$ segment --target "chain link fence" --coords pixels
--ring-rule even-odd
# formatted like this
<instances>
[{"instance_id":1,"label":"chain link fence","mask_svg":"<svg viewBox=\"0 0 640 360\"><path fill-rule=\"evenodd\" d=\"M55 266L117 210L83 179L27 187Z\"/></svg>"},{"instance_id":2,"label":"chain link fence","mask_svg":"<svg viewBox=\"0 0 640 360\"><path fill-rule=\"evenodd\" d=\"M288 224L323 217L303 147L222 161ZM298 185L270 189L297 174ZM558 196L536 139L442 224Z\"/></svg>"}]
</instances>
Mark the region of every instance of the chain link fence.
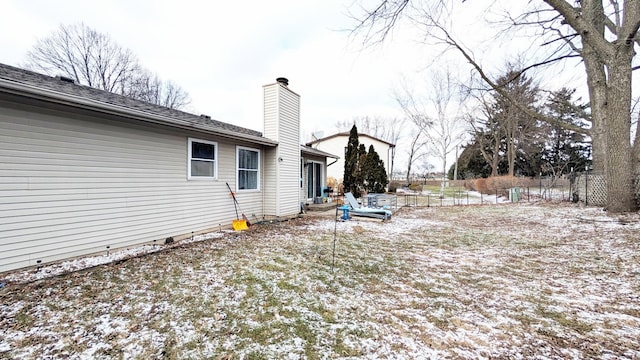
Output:
<instances>
[{"instance_id":1,"label":"chain link fence","mask_svg":"<svg viewBox=\"0 0 640 360\"><path fill-rule=\"evenodd\" d=\"M495 187L489 190L481 192L468 190L467 180L446 181L444 191L433 190L429 191L413 185L411 187L399 188L395 194L394 206L400 207L404 206L427 207L495 204L513 202L564 201L581 202L588 206L604 207L607 203L607 184L604 174L590 172L574 173L559 177L517 178L516 185L509 187ZM634 189L630 190L634 193L636 201L640 201L640 175L634 179ZM424 187L439 187L440 181L423 181Z\"/></svg>"},{"instance_id":2,"label":"chain link fence","mask_svg":"<svg viewBox=\"0 0 640 360\"><path fill-rule=\"evenodd\" d=\"M396 194L398 206L410 206L425 207L495 204L511 202L531 202L543 200L572 201L571 183L569 177L540 177L538 178L518 178L517 185L509 187L498 187L482 192L468 190L467 180L447 181L442 194L438 191L426 191L419 189L412 190L406 189L399 189ZM424 184L433 186L440 182L428 181Z\"/></svg>"}]
</instances>

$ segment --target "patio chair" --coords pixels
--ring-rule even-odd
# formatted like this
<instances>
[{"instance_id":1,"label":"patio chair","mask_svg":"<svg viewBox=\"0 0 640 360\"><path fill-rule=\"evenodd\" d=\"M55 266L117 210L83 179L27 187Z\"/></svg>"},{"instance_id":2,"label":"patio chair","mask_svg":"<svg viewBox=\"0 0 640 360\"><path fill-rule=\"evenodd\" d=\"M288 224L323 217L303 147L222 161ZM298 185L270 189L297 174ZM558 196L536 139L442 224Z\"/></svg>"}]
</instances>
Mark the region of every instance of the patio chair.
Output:
<instances>
[{"instance_id":1,"label":"patio chair","mask_svg":"<svg viewBox=\"0 0 640 360\"><path fill-rule=\"evenodd\" d=\"M375 208L368 207L364 207L359 204L355 198L352 193L348 192L349 193L345 193L345 199L351 208L350 212L352 215L357 216L369 217L378 218L385 220L390 218L392 214L391 210Z\"/></svg>"}]
</instances>

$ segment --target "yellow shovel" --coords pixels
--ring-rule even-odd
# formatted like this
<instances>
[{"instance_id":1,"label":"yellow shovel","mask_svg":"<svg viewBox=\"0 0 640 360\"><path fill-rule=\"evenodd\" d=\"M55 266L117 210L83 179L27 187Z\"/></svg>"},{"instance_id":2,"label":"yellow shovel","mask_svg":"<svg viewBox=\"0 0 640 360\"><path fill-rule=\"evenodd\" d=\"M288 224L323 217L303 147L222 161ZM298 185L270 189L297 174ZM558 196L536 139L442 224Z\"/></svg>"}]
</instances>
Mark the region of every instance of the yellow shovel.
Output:
<instances>
[{"instance_id":1,"label":"yellow shovel","mask_svg":"<svg viewBox=\"0 0 640 360\"><path fill-rule=\"evenodd\" d=\"M236 214L236 219L232 221L232 226L234 230L239 231L243 230L247 230L249 226L249 222L247 220L245 215L243 213L243 219L239 219L238 210L238 203L234 193L231 189L228 183L226 183L227 186L234 201L234 206Z\"/></svg>"}]
</instances>

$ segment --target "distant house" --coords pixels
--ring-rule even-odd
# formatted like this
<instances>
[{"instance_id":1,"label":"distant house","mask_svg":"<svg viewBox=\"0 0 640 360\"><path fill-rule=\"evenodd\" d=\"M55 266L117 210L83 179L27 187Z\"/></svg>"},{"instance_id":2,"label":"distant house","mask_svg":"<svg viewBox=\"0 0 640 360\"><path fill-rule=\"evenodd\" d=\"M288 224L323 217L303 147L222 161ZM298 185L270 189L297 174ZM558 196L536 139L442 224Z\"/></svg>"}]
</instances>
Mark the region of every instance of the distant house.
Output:
<instances>
[{"instance_id":1,"label":"distant house","mask_svg":"<svg viewBox=\"0 0 640 360\"><path fill-rule=\"evenodd\" d=\"M325 152L335 154L342 154L343 156L332 165L327 168L327 177L332 177L342 184L344 173L344 156L348 144L349 132L341 132L306 143L306 145ZM375 150L383 161L389 179L391 179L390 171L393 167L392 163L396 145L391 143L366 134L358 134L359 143L364 144L368 152L369 145L373 145Z\"/></svg>"},{"instance_id":2,"label":"distant house","mask_svg":"<svg viewBox=\"0 0 640 360\"><path fill-rule=\"evenodd\" d=\"M264 87L264 133L220 122L203 115L199 116L146 103L73 83L71 79L51 77L0 64L0 272L103 251L172 238L176 239L230 225L236 214L226 183L234 190L244 213L252 219L296 216L306 198L306 183L313 188L324 185L324 179L315 177L308 181L305 160L320 164L319 169L326 169L326 152L305 151L300 145L299 96L288 87L288 81L282 78Z\"/></svg>"}]
</instances>

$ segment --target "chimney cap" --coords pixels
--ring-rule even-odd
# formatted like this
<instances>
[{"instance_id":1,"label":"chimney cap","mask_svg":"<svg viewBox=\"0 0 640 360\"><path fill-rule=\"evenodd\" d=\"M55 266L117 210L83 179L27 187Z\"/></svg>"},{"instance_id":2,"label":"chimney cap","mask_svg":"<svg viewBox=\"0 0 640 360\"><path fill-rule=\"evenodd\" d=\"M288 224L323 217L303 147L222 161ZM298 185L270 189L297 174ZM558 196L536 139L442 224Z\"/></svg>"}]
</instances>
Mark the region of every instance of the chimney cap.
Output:
<instances>
[{"instance_id":1,"label":"chimney cap","mask_svg":"<svg viewBox=\"0 0 640 360\"><path fill-rule=\"evenodd\" d=\"M288 86L289 81L288 80L287 78L283 77L279 77L276 79L276 83L277 82L284 85L284 86Z\"/></svg>"}]
</instances>

